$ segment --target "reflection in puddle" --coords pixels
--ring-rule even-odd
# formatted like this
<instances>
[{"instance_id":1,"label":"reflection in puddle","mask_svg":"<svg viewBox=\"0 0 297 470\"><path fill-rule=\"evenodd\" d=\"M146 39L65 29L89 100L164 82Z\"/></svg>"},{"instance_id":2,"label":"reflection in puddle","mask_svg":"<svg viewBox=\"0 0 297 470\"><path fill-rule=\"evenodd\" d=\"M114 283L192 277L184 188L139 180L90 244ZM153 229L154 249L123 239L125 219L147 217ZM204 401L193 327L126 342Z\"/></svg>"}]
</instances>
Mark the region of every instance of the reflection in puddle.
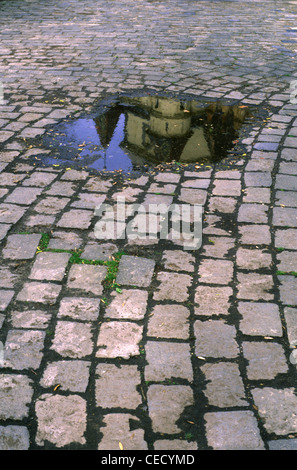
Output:
<instances>
[{"instance_id":1,"label":"reflection in puddle","mask_svg":"<svg viewBox=\"0 0 297 470\"><path fill-rule=\"evenodd\" d=\"M72 167L87 167L91 169L112 171L121 169L125 171L131 171L145 166L171 162L190 163L214 163L224 159L232 148L238 136L238 132L246 118L250 116L247 106L227 106L216 103L202 106L198 101L190 100L180 100L173 98L148 95L134 98L123 97L115 103L96 116L79 118L75 120L64 121L45 134L44 144L53 150L52 158L46 157L44 164L66 164Z\"/></svg>"}]
</instances>

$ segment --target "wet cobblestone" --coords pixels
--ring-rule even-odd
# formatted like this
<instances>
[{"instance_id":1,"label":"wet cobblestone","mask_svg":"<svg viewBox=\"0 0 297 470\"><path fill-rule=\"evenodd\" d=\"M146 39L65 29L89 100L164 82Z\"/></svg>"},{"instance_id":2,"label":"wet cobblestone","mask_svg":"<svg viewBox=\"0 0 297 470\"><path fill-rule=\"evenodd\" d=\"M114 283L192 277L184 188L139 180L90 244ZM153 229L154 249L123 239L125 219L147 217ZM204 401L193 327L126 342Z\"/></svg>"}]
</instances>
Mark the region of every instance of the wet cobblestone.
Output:
<instances>
[{"instance_id":1,"label":"wet cobblestone","mask_svg":"<svg viewBox=\"0 0 297 470\"><path fill-rule=\"evenodd\" d=\"M297 230L296 192L297 188L297 106L290 98L290 83L296 79L296 1L167 1L131 0L107 2L88 0L84 2L47 0L41 2L5 0L0 3L0 86L0 172L0 346L4 346L0 356L0 450L54 449L147 450L219 450L296 449L297 435L296 400L296 366L291 355L296 346L297 282L296 274ZM50 149L41 147L41 137L63 118L89 112L102 99L121 92L184 94L206 101L218 99L241 106L251 106L260 112L225 164L161 167L133 178L118 174L100 174L54 164L40 166L40 157L50 155ZM96 207L103 203L114 204L118 195L125 196L130 207L125 217L131 217L131 203L203 204L203 240L199 249L186 251L176 240L99 240L95 237Z\"/></svg>"}]
</instances>

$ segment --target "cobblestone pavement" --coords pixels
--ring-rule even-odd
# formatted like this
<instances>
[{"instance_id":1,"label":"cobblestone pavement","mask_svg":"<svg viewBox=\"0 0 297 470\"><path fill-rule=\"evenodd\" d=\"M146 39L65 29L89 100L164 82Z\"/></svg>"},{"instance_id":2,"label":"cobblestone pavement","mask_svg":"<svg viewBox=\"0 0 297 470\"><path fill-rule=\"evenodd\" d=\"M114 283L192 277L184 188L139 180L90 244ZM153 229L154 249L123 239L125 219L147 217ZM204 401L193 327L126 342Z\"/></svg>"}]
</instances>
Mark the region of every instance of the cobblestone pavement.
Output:
<instances>
[{"instance_id":1,"label":"cobblestone pavement","mask_svg":"<svg viewBox=\"0 0 297 470\"><path fill-rule=\"evenodd\" d=\"M147 0L101 1L12 0L0 2L0 73L4 94L0 108L0 271L0 341L3 346L0 376L0 449L146 449L150 450L257 449L297 449L297 404L294 350L297 336L297 132L296 105L290 97L290 83L296 78L297 10L296 1L235 1ZM202 166L190 171L186 166L153 171L134 179L110 175L106 176L56 166L44 167L33 160L42 152L36 143L52 123L91 109L99 99L115 93L145 89L174 93L185 93L206 99L222 99L244 106L252 105L266 112L241 139L242 155L229 166ZM157 193L159 202L169 201L204 204L203 243L198 250L187 251L170 240L140 241L115 240L100 244L94 236L95 208L102 201L112 202L119 193L130 198L128 202L141 202ZM117 290L107 281L116 277Z\"/></svg>"}]
</instances>

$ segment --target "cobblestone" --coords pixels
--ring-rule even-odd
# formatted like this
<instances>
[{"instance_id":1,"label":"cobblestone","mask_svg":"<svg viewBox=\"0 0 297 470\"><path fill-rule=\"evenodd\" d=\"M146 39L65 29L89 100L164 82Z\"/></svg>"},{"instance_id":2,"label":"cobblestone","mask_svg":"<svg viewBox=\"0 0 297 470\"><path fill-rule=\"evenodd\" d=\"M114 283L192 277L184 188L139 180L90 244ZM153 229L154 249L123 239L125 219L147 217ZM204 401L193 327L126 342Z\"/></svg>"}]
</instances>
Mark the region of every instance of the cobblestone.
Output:
<instances>
[{"instance_id":1,"label":"cobblestone","mask_svg":"<svg viewBox=\"0 0 297 470\"><path fill-rule=\"evenodd\" d=\"M296 449L296 348L297 283L295 254L297 249L297 135L296 104L292 103L290 86L296 75L296 4L289 1L210 1L198 2L170 0L153 2L145 0L105 3L100 0L49 2L0 1L2 94L0 102L0 450L73 449L175 451L217 450ZM239 114L249 105L252 114L242 131L234 132L233 147L224 161L162 164L130 176L120 171L100 172L80 158L85 143L82 139L75 161L67 160L65 167L42 140L64 117L75 118L91 113L101 101L124 93L136 95L144 92L150 94L193 96L204 105L219 100L224 105L235 105ZM94 209L104 202L115 207L118 196L126 196L128 221L140 222L132 204L199 204L203 206L202 246L197 249L185 249L182 240L168 239L96 239L94 227L98 219Z\"/></svg>"}]
</instances>

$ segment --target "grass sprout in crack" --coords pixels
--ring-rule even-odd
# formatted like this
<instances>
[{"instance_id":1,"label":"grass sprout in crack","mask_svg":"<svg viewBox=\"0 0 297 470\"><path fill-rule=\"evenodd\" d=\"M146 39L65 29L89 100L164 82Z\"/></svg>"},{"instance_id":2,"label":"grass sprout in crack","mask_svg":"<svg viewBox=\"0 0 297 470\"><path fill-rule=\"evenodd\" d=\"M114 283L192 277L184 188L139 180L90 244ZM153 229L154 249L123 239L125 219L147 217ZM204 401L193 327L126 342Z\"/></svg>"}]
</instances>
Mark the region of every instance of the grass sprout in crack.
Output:
<instances>
[{"instance_id":1,"label":"grass sprout in crack","mask_svg":"<svg viewBox=\"0 0 297 470\"><path fill-rule=\"evenodd\" d=\"M95 170L115 171L120 170L127 172L166 163L176 162L183 163L216 163L224 159L237 142L239 131L243 124L251 115L247 106L230 106L217 103L206 104L190 99L181 99L152 95L136 97L124 96L115 100L95 113L75 119L64 120L46 132L43 138L43 146L51 150L51 154L43 157L43 164L48 165L58 165Z\"/></svg>"}]
</instances>

